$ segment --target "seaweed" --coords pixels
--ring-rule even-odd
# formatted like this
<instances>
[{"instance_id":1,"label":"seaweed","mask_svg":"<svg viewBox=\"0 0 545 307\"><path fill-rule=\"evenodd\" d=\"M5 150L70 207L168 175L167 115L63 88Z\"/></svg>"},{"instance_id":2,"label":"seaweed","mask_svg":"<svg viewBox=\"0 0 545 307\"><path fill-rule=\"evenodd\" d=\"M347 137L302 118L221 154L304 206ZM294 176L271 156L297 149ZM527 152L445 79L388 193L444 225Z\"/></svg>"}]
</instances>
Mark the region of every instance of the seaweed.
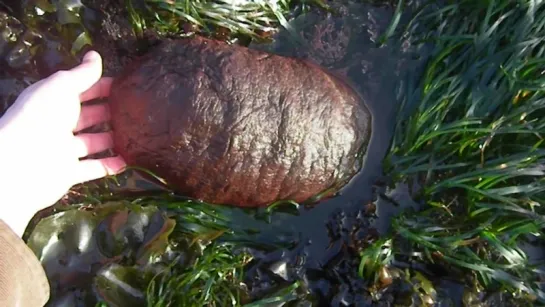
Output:
<instances>
[{"instance_id":1,"label":"seaweed","mask_svg":"<svg viewBox=\"0 0 545 307\"><path fill-rule=\"evenodd\" d=\"M361 274L379 273L378 268L392 263L392 259L405 256L415 261L443 265L451 271L463 269L467 283L489 291L499 290L530 301L545 302L543 287L543 259L533 259L524 246L543 245L545 173L543 138L545 132L543 78L544 62L541 58L545 46L543 42L545 6L534 1L456 1L440 7L424 6L405 28L399 30L398 35L410 35L414 44L433 46L421 71L408 75L401 85L402 102L390 151L384 162L385 172L396 182L418 183L421 187L412 197L424 205L419 212L408 211L394 218L390 235L362 254ZM410 249L401 250L401 241L408 242Z\"/></svg>"}]
</instances>

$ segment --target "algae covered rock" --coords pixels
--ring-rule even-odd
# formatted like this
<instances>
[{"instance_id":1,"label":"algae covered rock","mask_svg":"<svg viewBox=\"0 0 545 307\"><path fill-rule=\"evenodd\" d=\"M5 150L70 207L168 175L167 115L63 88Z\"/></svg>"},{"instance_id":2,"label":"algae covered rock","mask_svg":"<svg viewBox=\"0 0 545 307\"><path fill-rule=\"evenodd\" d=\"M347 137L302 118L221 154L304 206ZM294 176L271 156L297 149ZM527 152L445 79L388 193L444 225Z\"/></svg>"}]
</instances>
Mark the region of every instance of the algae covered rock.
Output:
<instances>
[{"instance_id":1,"label":"algae covered rock","mask_svg":"<svg viewBox=\"0 0 545 307\"><path fill-rule=\"evenodd\" d=\"M284 57L200 37L164 41L143 57L128 66L114 82L110 99L115 149L129 164L148 169L164 179L178 193L212 203L251 207L264 206L278 200L306 201L325 191L336 191L359 171L371 132L371 115L358 93L342 79L307 61Z\"/></svg>"}]
</instances>

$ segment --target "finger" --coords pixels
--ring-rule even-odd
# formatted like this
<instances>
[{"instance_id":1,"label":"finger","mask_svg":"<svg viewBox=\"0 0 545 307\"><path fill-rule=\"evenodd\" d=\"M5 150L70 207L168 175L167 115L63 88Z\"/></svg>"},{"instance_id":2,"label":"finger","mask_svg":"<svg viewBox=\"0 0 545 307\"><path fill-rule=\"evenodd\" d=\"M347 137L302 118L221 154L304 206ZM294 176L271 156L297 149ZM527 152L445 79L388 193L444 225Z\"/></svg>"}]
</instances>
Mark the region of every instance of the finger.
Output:
<instances>
[{"instance_id":1,"label":"finger","mask_svg":"<svg viewBox=\"0 0 545 307\"><path fill-rule=\"evenodd\" d=\"M109 175L115 175L120 173L125 170L126 165L125 161L119 156L105 158L93 160L83 160L78 163L78 168L77 173L79 177L77 182L86 182L92 180L99 179Z\"/></svg>"},{"instance_id":2,"label":"finger","mask_svg":"<svg viewBox=\"0 0 545 307\"><path fill-rule=\"evenodd\" d=\"M110 94L111 86L113 82L113 78L109 77L103 77L80 95L80 101L83 102L99 98L108 97Z\"/></svg>"},{"instance_id":3,"label":"finger","mask_svg":"<svg viewBox=\"0 0 545 307\"><path fill-rule=\"evenodd\" d=\"M110 120L110 115L109 108L107 104L97 104L93 105L84 105L81 110L80 117L74 132L77 132L82 130L93 126Z\"/></svg>"},{"instance_id":4,"label":"finger","mask_svg":"<svg viewBox=\"0 0 545 307\"><path fill-rule=\"evenodd\" d=\"M90 89L92 86L100 80L102 73L102 57L95 51L89 51L84 57L82 63L70 70L57 72L51 76L51 81L49 88L56 87L52 90L73 93L79 95Z\"/></svg>"},{"instance_id":5,"label":"finger","mask_svg":"<svg viewBox=\"0 0 545 307\"><path fill-rule=\"evenodd\" d=\"M113 139L111 133L107 132L102 133L87 133L75 136L75 153L79 159L86 156L102 152L108 149L113 148Z\"/></svg>"}]
</instances>

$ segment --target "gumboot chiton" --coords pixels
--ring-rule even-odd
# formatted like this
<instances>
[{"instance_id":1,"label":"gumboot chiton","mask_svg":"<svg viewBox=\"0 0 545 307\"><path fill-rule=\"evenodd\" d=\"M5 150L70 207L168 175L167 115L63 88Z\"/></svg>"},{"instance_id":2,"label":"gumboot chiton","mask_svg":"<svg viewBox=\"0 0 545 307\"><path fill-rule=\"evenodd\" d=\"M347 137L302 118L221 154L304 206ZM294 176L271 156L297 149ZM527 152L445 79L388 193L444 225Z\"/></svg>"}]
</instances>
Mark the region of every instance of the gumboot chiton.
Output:
<instances>
[{"instance_id":1,"label":"gumboot chiton","mask_svg":"<svg viewBox=\"0 0 545 307\"><path fill-rule=\"evenodd\" d=\"M361 166L362 154L366 150L371 130L371 115L358 94L338 77L307 61L284 57L200 37L167 40L131 65L114 81L110 98L115 149L129 164L145 168L160 176L175 190L182 195L212 203L250 207L265 206L275 201L288 199L303 202L327 190L335 190L354 176Z\"/></svg>"}]
</instances>

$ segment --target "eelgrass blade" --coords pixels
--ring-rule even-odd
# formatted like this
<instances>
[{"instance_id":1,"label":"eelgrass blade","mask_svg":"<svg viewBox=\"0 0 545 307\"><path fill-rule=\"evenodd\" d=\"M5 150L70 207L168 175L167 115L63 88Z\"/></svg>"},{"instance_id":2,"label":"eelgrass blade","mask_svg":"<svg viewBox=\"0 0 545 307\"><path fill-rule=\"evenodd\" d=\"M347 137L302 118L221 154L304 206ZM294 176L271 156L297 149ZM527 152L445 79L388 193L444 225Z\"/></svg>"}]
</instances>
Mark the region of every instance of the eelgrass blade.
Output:
<instances>
[{"instance_id":1,"label":"eelgrass blade","mask_svg":"<svg viewBox=\"0 0 545 307\"><path fill-rule=\"evenodd\" d=\"M430 2L418 12L405 29L412 37L415 44L425 42L433 45L422 74L416 73L408 78L414 86L405 88L391 150L386 160L386 171L395 179L425 178L420 200L431 205L415 215L404 213L393 220L393 234L407 239L422 256L419 261L444 262L474 272L483 287L489 288L501 283L505 290L521 295L529 294L544 303L545 297L539 283L540 269L517 244L531 237L542 238L545 224L545 153L543 149L545 130L545 62L542 57L545 51L545 3L538 1L479 1L463 0L435 9ZM373 269L367 262L371 259L365 252L362 265ZM392 253L402 253L393 240ZM382 261L376 259L375 270ZM370 276L361 269L360 275Z\"/></svg>"}]
</instances>

